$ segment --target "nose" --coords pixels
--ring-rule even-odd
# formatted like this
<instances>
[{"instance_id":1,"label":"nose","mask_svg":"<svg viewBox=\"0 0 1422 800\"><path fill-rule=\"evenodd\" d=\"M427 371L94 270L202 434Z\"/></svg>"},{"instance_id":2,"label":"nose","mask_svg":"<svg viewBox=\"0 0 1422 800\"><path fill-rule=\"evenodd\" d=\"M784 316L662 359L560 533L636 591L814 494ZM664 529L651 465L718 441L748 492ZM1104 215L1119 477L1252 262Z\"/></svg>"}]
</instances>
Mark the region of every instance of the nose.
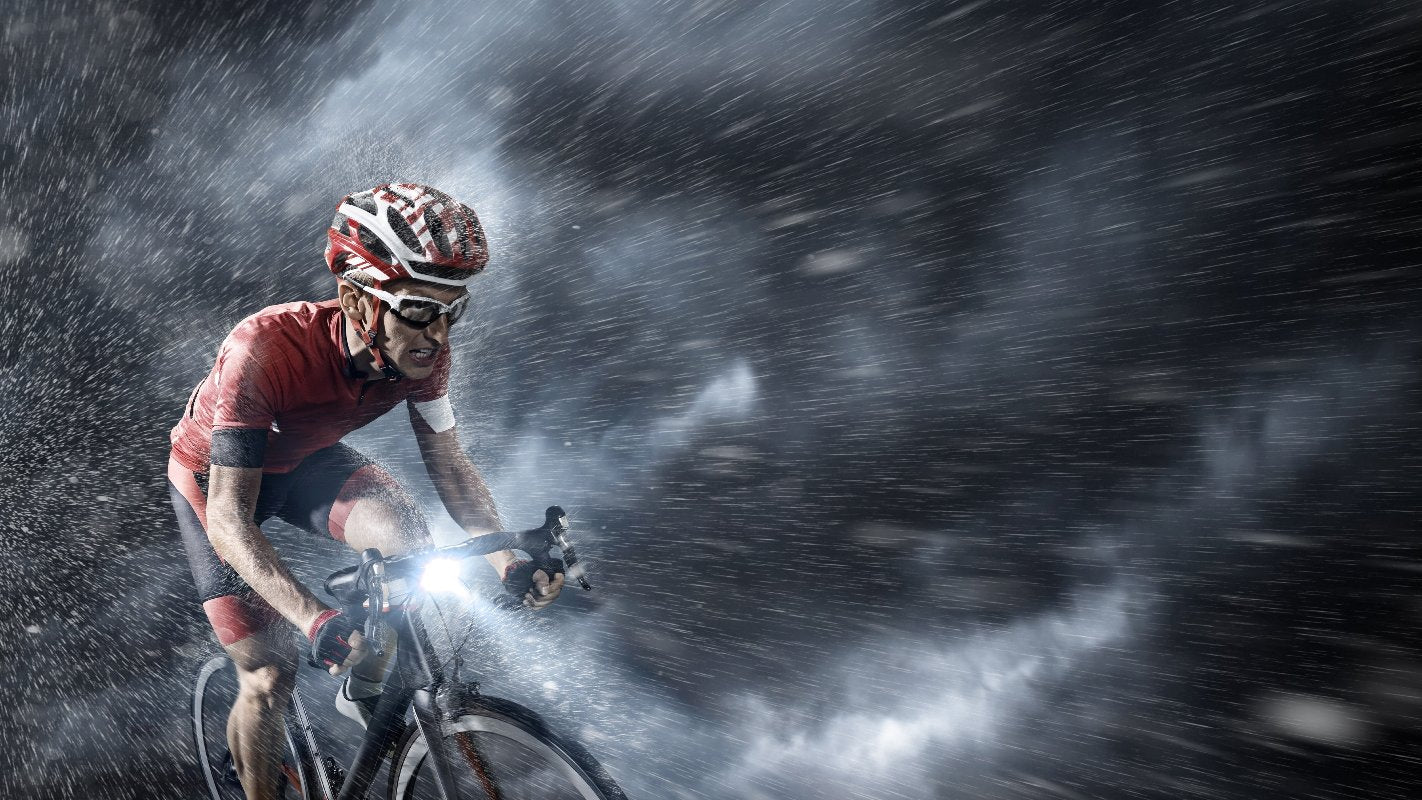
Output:
<instances>
[{"instance_id":1,"label":"nose","mask_svg":"<svg viewBox=\"0 0 1422 800\"><path fill-rule=\"evenodd\" d=\"M424 328L422 332L425 337L435 344L443 346L447 341L450 326L448 315L441 314L429 325Z\"/></svg>"}]
</instances>

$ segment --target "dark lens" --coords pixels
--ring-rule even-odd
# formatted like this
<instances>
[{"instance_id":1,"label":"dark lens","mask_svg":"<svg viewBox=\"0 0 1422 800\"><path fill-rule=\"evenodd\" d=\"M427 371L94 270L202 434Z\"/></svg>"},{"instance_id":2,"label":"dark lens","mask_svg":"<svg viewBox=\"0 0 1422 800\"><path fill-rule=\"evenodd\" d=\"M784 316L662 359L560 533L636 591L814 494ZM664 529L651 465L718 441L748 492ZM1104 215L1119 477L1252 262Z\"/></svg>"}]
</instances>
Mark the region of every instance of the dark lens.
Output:
<instances>
[{"instance_id":1,"label":"dark lens","mask_svg":"<svg viewBox=\"0 0 1422 800\"><path fill-rule=\"evenodd\" d=\"M451 305L450 311L448 313L449 324L454 324L464 315L468 308L469 302L469 295L464 295L455 300Z\"/></svg>"},{"instance_id":2,"label":"dark lens","mask_svg":"<svg viewBox=\"0 0 1422 800\"><path fill-rule=\"evenodd\" d=\"M399 308L395 312L401 319L414 325L423 327L435 321L440 313L439 307L433 304L415 301L415 302L406 301L400 303Z\"/></svg>"},{"instance_id":3,"label":"dark lens","mask_svg":"<svg viewBox=\"0 0 1422 800\"><path fill-rule=\"evenodd\" d=\"M468 306L469 295L465 294L457 299L445 311L446 307L436 303L405 299L400 302L398 308L391 308L392 313L406 324L418 329L426 327L436 321L441 314L446 314L448 318L447 322L451 325L458 321L463 315Z\"/></svg>"}]
</instances>

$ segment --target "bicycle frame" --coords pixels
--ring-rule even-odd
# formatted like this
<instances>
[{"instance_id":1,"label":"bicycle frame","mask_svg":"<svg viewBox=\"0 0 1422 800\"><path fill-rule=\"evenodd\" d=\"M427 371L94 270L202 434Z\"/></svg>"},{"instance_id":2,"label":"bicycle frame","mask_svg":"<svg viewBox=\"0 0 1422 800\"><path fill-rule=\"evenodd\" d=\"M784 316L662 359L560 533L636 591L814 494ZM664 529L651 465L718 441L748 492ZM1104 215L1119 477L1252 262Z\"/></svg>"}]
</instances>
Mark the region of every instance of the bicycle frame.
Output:
<instances>
[{"instance_id":1,"label":"bicycle frame","mask_svg":"<svg viewBox=\"0 0 1422 800\"><path fill-rule=\"evenodd\" d=\"M458 753L451 753L443 735L443 722L447 713L462 707L464 698L477 693L477 686L461 683L458 676L460 664L457 656L449 666L440 662L418 611L424 592L416 591L404 607L382 614L383 622L395 631L399 642L395 662L385 680L384 692L370 721L360 747L337 795L323 766L324 758L299 693L293 692L291 717L295 730L287 733L296 740L316 780L308 786L313 776L303 774L303 792L313 800L351 800L365 796L408 710L414 706L416 722L424 736L446 800L456 800L454 774Z\"/></svg>"},{"instance_id":2,"label":"bicycle frame","mask_svg":"<svg viewBox=\"0 0 1422 800\"><path fill-rule=\"evenodd\" d=\"M494 533L415 556L384 559L377 550L366 550L361 567L337 572L327 582L327 590L349 605L358 605L363 596L370 610L365 636L376 641L376 624L390 625L399 639L395 663L384 681L384 691L338 795L330 784L323 756L298 692L293 691L291 717L297 730L288 732L314 773L320 796L310 792L310 776L302 776L302 793L312 800L354 800L364 798L407 711L413 706L415 721L425 739L444 800L460 800L454 777L461 753L453 752L443 733L445 721L479 693L477 683L462 681L458 674L463 662L456 653L447 666L439 660L419 613L426 595L415 568L433 556L470 557L507 549L521 549L550 574L565 569L584 589L591 590L566 535L566 519L560 507L547 508L544 527L516 534ZM396 568L395 580L404 580L410 591L402 606L386 609L381 589L387 565ZM550 560L549 552L554 546L562 550L562 560Z\"/></svg>"}]
</instances>

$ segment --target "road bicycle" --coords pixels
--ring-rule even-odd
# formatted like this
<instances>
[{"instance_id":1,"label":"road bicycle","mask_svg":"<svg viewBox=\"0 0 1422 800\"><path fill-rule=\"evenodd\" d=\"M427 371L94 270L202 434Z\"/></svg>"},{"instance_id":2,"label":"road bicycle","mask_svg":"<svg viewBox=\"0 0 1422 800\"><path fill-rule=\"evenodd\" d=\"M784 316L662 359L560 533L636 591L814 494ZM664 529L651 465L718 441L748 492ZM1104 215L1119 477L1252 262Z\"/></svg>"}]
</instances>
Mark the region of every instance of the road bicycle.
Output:
<instances>
[{"instance_id":1,"label":"road bicycle","mask_svg":"<svg viewBox=\"0 0 1422 800\"><path fill-rule=\"evenodd\" d=\"M318 741L321 728L296 688L285 715L285 751L282 765L284 797L294 800L352 800L366 797L383 763L388 764L387 796L393 800L625 800L625 795L609 774L580 744L553 731L537 714L514 702L481 694L478 682L463 678L461 650L443 659L436 651L420 611L430 595L421 578L456 566L459 560L505 550L521 550L550 574L560 570L586 590L592 590L568 536L567 519L560 507L548 507L542 527L519 533L496 532L414 555L387 558L374 548L362 552L360 564L332 573L323 587L347 613L365 615L364 635L376 653L382 656L387 625L399 644L380 699L350 766L344 770ZM225 719L237 692L236 672L225 653L205 659L197 673L192 706L197 757L211 800L240 800L244 797L227 751ZM406 723L412 708L413 724Z\"/></svg>"}]
</instances>

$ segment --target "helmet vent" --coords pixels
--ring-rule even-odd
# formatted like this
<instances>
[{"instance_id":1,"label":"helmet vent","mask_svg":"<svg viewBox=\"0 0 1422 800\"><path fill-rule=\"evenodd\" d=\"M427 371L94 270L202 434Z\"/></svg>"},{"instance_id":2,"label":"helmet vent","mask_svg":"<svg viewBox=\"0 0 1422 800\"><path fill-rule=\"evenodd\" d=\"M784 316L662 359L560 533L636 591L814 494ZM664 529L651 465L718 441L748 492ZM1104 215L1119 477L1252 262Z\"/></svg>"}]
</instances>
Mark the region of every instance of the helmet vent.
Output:
<instances>
[{"instance_id":1,"label":"helmet vent","mask_svg":"<svg viewBox=\"0 0 1422 800\"><path fill-rule=\"evenodd\" d=\"M412 251L418 253L423 252L424 248L407 221L397 212L393 206L387 206L386 211L386 218L390 227L405 245Z\"/></svg>"},{"instance_id":2,"label":"helmet vent","mask_svg":"<svg viewBox=\"0 0 1422 800\"><path fill-rule=\"evenodd\" d=\"M410 265L420 272L442 279L460 281L470 279L471 271L466 267L448 266L424 262L417 262Z\"/></svg>"},{"instance_id":3,"label":"helmet vent","mask_svg":"<svg viewBox=\"0 0 1422 800\"><path fill-rule=\"evenodd\" d=\"M424 217L433 242L442 257L447 258L452 257L453 251L447 238L443 223L439 215L431 210L425 210Z\"/></svg>"},{"instance_id":4,"label":"helmet vent","mask_svg":"<svg viewBox=\"0 0 1422 800\"><path fill-rule=\"evenodd\" d=\"M366 212L373 215L378 214L378 208L372 192L368 190L349 196L346 201Z\"/></svg>"},{"instance_id":5,"label":"helmet vent","mask_svg":"<svg viewBox=\"0 0 1422 800\"><path fill-rule=\"evenodd\" d=\"M364 226L358 226L359 242L379 260L389 263L394 261L393 255L387 246L372 232Z\"/></svg>"}]
</instances>

